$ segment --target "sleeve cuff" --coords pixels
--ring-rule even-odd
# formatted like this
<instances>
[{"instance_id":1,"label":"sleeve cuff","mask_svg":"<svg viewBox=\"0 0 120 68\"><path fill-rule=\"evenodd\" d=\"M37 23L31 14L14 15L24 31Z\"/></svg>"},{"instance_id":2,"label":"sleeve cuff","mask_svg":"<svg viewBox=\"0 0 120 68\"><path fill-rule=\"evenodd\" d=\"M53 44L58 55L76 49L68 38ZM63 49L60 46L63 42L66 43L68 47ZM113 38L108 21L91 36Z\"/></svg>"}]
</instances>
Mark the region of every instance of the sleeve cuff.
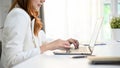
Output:
<instances>
[{"instance_id":1,"label":"sleeve cuff","mask_svg":"<svg viewBox=\"0 0 120 68\"><path fill-rule=\"evenodd\" d=\"M35 48L35 53L39 55L40 53L41 55L41 51L39 47Z\"/></svg>"}]
</instances>

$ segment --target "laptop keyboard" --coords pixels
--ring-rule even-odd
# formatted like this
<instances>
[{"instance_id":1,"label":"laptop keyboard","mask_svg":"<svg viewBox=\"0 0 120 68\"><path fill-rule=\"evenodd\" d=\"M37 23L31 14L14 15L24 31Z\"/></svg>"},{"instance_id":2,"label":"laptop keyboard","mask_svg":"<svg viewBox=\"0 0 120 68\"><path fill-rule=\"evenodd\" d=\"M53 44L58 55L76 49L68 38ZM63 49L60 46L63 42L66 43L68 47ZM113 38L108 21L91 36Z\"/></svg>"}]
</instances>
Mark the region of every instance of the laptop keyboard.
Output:
<instances>
[{"instance_id":1,"label":"laptop keyboard","mask_svg":"<svg viewBox=\"0 0 120 68\"><path fill-rule=\"evenodd\" d=\"M72 46L70 50L55 50L53 53L56 55L91 55L91 51L90 51L88 46L80 46L79 49L76 49L73 47Z\"/></svg>"},{"instance_id":2,"label":"laptop keyboard","mask_svg":"<svg viewBox=\"0 0 120 68\"><path fill-rule=\"evenodd\" d=\"M79 49L75 49L71 48L70 51L70 53L91 53L88 47L89 46L85 46L83 47L79 47Z\"/></svg>"}]
</instances>

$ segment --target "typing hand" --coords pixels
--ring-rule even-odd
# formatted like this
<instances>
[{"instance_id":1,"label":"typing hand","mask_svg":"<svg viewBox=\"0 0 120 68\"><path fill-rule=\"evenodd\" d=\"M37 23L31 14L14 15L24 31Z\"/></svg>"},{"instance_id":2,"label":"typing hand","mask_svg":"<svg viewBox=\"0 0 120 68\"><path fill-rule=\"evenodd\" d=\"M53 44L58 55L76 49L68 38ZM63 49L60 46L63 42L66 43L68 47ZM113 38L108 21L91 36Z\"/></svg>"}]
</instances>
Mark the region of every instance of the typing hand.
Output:
<instances>
[{"instance_id":1,"label":"typing hand","mask_svg":"<svg viewBox=\"0 0 120 68\"><path fill-rule=\"evenodd\" d=\"M78 40L76 40L71 38L67 40L69 43L74 45L75 49L78 49L79 48L79 44Z\"/></svg>"}]
</instances>

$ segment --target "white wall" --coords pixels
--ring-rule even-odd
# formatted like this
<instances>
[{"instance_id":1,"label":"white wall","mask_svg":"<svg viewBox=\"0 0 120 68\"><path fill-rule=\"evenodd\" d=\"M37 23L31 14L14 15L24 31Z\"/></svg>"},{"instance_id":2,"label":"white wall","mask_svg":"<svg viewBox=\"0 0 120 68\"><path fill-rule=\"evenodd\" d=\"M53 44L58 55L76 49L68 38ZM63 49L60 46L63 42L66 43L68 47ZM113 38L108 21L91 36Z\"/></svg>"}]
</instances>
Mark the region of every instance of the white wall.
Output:
<instances>
[{"instance_id":1,"label":"white wall","mask_svg":"<svg viewBox=\"0 0 120 68\"><path fill-rule=\"evenodd\" d=\"M118 16L118 0L111 0L111 6L112 16Z\"/></svg>"},{"instance_id":2,"label":"white wall","mask_svg":"<svg viewBox=\"0 0 120 68\"><path fill-rule=\"evenodd\" d=\"M88 42L91 37L92 31L96 22L102 15L102 7L101 5L103 4L103 0L49 0L44 3L45 22L45 26L47 38L48 37L56 39L61 38L63 39L74 38L80 41L81 42Z\"/></svg>"},{"instance_id":3,"label":"white wall","mask_svg":"<svg viewBox=\"0 0 120 68\"><path fill-rule=\"evenodd\" d=\"M11 1L12 0L0 0L0 28L3 27L3 24L6 16L10 7ZM1 41L1 37L2 29L0 29L0 39Z\"/></svg>"},{"instance_id":4,"label":"white wall","mask_svg":"<svg viewBox=\"0 0 120 68\"><path fill-rule=\"evenodd\" d=\"M6 16L10 7L11 1L12 0L0 0L0 28L3 27L3 24ZM0 41L2 40L1 36L2 37L1 33L2 35L2 29L0 29ZM0 62L0 68L4 68L3 67L1 64L1 60Z\"/></svg>"}]
</instances>

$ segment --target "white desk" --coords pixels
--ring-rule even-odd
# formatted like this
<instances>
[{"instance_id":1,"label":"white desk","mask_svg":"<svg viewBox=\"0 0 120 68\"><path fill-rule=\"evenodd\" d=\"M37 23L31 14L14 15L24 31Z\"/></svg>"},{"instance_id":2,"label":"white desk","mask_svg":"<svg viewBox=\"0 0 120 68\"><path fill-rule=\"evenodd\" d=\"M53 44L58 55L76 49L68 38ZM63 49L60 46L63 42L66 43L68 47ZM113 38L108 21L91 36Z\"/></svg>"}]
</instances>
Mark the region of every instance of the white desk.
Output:
<instances>
[{"instance_id":1,"label":"white desk","mask_svg":"<svg viewBox=\"0 0 120 68\"><path fill-rule=\"evenodd\" d=\"M70 57L72 56L64 55L42 55L40 56L36 56L28 60L13 67L14 68L120 68L120 65L93 65L89 64L89 60L85 58L74 59ZM99 55L108 55L106 56L110 55L113 55L120 56L120 44L118 47L114 47L116 48L114 50L113 46L97 46L95 49L96 53L95 51L94 54ZM113 50L114 52L114 53L112 52ZM114 45L116 46L118 45ZM106 50L107 49L109 50Z\"/></svg>"}]
</instances>

